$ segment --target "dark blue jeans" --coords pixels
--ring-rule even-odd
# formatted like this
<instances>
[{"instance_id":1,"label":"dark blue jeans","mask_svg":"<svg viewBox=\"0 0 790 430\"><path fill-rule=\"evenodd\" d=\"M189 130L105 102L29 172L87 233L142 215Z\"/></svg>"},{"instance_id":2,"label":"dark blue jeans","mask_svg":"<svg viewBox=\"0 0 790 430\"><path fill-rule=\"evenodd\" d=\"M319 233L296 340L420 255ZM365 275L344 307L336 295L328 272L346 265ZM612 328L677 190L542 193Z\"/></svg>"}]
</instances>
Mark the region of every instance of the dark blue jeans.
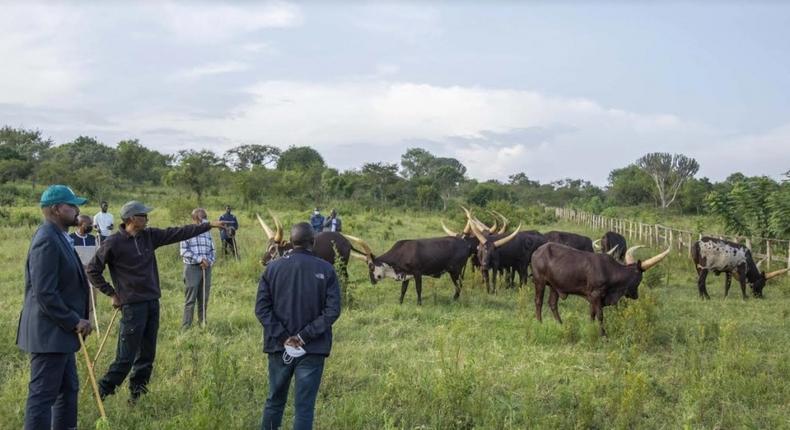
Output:
<instances>
[{"instance_id":1,"label":"dark blue jeans","mask_svg":"<svg viewBox=\"0 0 790 430\"><path fill-rule=\"evenodd\" d=\"M132 396L136 397L147 391L147 385L151 376L155 357L159 324L159 300L153 300L144 302L122 305L122 318L120 323L116 357L106 374L102 377L98 384L102 396L113 394L117 386L121 384L131 370L129 386Z\"/></svg>"},{"instance_id":2,"label":"dark blue jeans","mask_svg":"<svg viewBox=\"0 0 790 430\"><path fill-rule=\"evenodd\" d=\"M79 384L74 353L32 353L31 358L31 376L25 413L24 428L28 430L49 429L77 429L77 413Z\"/></svg>"},{"instance_id":3,"label":"dark blue jeans","mask_svg":"<svg viewBox=\"0 0 790 430\"><path fill-rule=\"evenodd\" d=\"M278 353L270 353L268 359L269 381L269 394L263 412L261 430L271 430L280 428L285 405L287 400L291 378L295 375L295 405L294 430L306 430L312 428L315 403L324 367L325 356L321 355L309 354L296 358L288 365L284 364L282 357L282 351Z\"/></svg>"}]
</instances>

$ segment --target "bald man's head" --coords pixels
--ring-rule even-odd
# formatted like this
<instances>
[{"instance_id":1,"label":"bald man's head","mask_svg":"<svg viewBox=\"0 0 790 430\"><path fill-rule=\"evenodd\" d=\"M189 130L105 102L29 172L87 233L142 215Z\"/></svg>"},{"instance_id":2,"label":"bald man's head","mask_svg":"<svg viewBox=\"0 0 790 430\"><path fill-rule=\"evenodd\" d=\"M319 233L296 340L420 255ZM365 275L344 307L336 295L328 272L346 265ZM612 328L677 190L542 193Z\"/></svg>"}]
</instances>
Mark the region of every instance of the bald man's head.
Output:
<instances>
[{"instance_id":1,"label":"bald man's head","mask_svg":"<svg viewBox=\"0 0 790 430\"><path fill-rule=\"evenodd\" d=\"M309 249L313 248L314 238L313 229L309 223L305 222L300 222L293 226L290 233L290 240L294 247Z\"/></svg>"}]
</instances>

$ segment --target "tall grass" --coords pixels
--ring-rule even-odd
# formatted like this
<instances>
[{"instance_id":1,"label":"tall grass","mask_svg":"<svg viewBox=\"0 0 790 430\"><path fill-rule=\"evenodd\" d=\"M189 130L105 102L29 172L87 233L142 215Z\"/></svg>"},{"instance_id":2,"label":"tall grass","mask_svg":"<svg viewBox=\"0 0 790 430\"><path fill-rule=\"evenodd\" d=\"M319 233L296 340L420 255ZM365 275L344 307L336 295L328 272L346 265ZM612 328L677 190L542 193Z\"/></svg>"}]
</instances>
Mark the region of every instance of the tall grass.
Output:
<instances>
[{"instance_id":1,"label":"tall grass","mask_svg":"<svg viewBox=\"0 0 790 430\"><path fill-rule=\"evenodd\" d=\"M674 253L647 277L640 288L640 299L604 309L608 337L600 337L583 298L571 297L559 304L565 322L561 326L548 316L542 324L535 321L532 283L520 290L499 289L498 295L486 295L479 274L467 269L460 300L452 301L453 287L448 277L425 280L421 308L411 285L403 305L398 305L399 283L387 280L371 287L364 264L351 260L346 292L353 300L335 325L335 346L327 364L317 404L317 429L621 428L789 428L790 411L790 282L785 278L768 285L765 300L741 300L738 293L723 300L723 277L709 277L710 302L698 300L693 269L686 255ZM242 227L238 234L241 261L220 258L216 268L207 328L179 329L183 298L182 268L175 245L158 250L163 293L159 347L150 392L135 406L128 405L125 389L106 401L111 428L146 429L174 429L257 428L267 390L267 358L261 351L262 330L253 313L264 236L253 220L256 207L238 212ZM34 226L24 220L39 215L35 208L5 208L17 224L0 228L0 310L0 428L21 428L28 380L28 359L13 344L23 293L24 258ZM385 251L396 239L442 235L438 215L356 209L342 214L346 231L365 238L376 252ZM81 387L80 428L91 428L99 417L88 387ZM188 221L188 214L171 214L164 208L153 211L150 224L159 227ZM307 211L277 211L285 225L307 218ZM111 314L109 299L98 297L103 329ZM593 235L576 225L525 226L525 228L562 229ZM108 367L115 348L108 348L96 367L100 373ZM219 204L209 207L212 219L222 213ZM284 420L287 427L293 422L290 403ZM98 342L94 336L87 345L94 351ZM639 253L643 258L657 251L648 249Z\"/></svg>"}]
</instances>

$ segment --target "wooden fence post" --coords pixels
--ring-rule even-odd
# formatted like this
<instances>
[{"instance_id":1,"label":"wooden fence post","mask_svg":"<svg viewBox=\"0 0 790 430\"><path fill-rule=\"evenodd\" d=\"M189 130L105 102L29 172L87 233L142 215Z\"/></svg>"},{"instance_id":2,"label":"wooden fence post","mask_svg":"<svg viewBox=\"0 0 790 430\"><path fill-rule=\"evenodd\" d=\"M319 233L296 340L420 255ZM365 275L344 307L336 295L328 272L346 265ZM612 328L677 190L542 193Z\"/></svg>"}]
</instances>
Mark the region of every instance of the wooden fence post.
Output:
<instances>
[{"instance_id":1,"label":"wooden fence post","mask_svg":"<svg viewBox=\"0 0 790 430\"><path fill-rule=\"evenodd\" d=\"M766 240L766 255L767 259L765 269L766 273L770 270L770 266L772 258L771 251L770 240Z\"/></svg>"}]
</instances>

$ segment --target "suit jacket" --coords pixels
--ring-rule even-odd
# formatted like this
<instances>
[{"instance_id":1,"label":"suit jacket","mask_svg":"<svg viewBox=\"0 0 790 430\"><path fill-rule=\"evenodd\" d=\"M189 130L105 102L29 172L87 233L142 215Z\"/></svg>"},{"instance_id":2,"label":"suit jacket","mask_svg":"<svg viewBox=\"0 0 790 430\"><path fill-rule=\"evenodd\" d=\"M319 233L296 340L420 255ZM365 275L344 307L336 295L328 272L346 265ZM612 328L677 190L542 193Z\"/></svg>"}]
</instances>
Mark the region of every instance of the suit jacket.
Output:
<instances>
[{"instance_id":1,"label":"suit jacket","mask_svg":"<svg viewBox=\"0 0 790 430\"><path fill-rule=\"evenodd\" d=\"M77 254L61 230L51 222L46 221L35 233L31 243L26 264L24 300L17 333L17 344L21 350L32 353L69 353L78 351L80 347L78 338L74 330L80 319L88 319L89 305L89 286L85 272Z\"/></svg>"}]
</instances>

